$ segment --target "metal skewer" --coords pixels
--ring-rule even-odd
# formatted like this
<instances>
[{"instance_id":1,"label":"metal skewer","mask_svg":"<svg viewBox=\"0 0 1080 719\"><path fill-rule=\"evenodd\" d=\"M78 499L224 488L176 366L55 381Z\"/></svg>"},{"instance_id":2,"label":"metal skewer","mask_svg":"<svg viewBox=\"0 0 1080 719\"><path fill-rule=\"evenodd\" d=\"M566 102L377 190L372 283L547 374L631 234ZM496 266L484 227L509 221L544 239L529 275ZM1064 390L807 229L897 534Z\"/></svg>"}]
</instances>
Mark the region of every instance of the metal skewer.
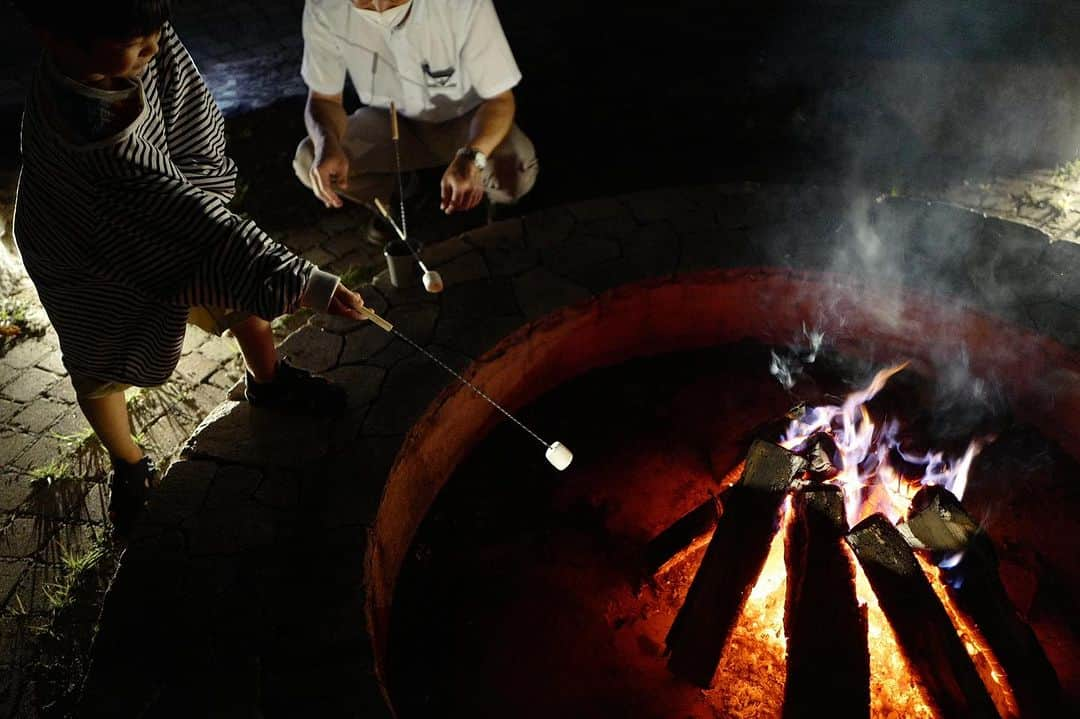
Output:
<instances>
[{"instance_id":1,"label":"metal skewer","mask_svg":"<svg viewBox=\"0 0 1080 719\"><path fill-rule=\"evenodd\" d=\"M402 237L403 241L407 241L404 237L407 233L407 227L404 203L403 183L401 169L398 117L395 102L391 100L390 109L391 135L394 148L396 172L397 181L399 192L399 205L401 221L401 230L399 233Z\"/></svg>"},{"instance_id":2,"label":"metal skewer","mask_svg":"<svg viewBox=\"0 0 1080 719\"><path fill-rule=\"evenodd\" d=\"M363 306L358 310L376 325L385 331L404 341L422 353L491 405L545 447L545 456L548 462L561 471L566 469L570 464L573 458L572 452L563 444L557 441L549 444L533 431L485 393L431 353L396 329L394 325L366 306Z\"/></svg>"},{"instance_id":3,"label":"metal skewer","mask_svg":"<svg viewBox=\"0 0 1080 719\"><path fill-rule=\"evenodd\" d=\"M428 292L433 293L441 292L444 288L443 280L438 272L430 269L426 266L419 254L408 240L404 231L393 219L385 205L376 197L374 202L381 215L388 221L414 258L423 272L423 283Z\"/></svg>"},{"instance_id":4,"label":"metal skewer","mask_svg":"<svg viewBox=\"0 0 1080 719\"><path fill-rule=\"evenodd\" d=\"M395 103L391 100L390 109L391 137L393 142L397 182L399 194L399 205L401 222L400 227L394 222L389 211L376 196L374 202L379 212L393 227L419 265L423 273L423 286L430 293L439 293L445 288L440 273L428 269L422 260L417 249L413 245L408 238L401 167L398 118Z\"/></svg>"}]
</instances>

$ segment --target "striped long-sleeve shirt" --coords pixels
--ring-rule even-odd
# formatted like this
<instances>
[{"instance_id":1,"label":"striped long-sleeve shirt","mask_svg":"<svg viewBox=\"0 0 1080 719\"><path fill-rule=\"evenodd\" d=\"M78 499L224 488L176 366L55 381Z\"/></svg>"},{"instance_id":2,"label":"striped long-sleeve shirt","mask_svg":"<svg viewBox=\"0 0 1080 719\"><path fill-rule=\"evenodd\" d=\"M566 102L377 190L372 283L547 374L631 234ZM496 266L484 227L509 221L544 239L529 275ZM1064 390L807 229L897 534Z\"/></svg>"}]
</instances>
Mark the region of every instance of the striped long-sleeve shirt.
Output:
<instances>
[{"instance_id":1,"label":"striped long-sleeve shirt","mask_svg":"<svg viewBox=\"0 0 1080 719\"><path fill-rule=\"evenodd\" d=\"M171 26L163 27L159 52L129 89L105 92L64 78L45 58L36 73L27 98L22 131L23 167L18 190L13 230L23 261L60 340L64 363L70 371L97 379L146 386L166 382L180 358L189 305L206 305L250 312L269 319L295 310L305 291L327 302L338 281L271 239L252 222L236 215L225 206L235 190L236 167L225 155L224 121L194 64Z\"/></svg>"}]
</instances>

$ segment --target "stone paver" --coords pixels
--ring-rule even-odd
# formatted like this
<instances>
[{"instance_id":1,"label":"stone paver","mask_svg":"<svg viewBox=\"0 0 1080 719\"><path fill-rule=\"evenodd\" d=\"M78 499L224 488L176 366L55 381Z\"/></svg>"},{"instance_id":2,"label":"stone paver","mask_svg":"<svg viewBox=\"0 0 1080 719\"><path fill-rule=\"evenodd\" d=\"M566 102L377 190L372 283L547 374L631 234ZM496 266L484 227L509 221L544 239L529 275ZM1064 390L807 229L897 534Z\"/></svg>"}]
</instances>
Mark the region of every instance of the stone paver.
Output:
<instances>
[{"instance_id":1,"label":"stone paver","mask_svg":"<svg viewBox=\"0 0 1080 719\"><path fill-rule=\"evenodd\" d=\"M298 366L307 368L316 373L321 373L337 365L345 340L339 336L308 325L290 336L281 346L281 352L286 355Z\"/></svg>"},{"instance_id":2,"label":"stone paver","mask_svg":"<svg viewBox=\"0 0 1080 719\"><path fill-rule=\"evenodd\" d=\"M3 388L2 393L7 399L24 404L34 399L60 380L60 376L35 368L30 368L20 372L17 378Z\"/></svg>"},{"instance_id":3,"label":"stone paver","mask_svg":"<svg viewBox=\"0 0 1080 719\"><path fill-rule=\"evenodd\" d=\"M346 336L341 358L342 364L353 364L370 358L391 343L392 336L373 326L363 328Z\"/></svg>"},{"instance_id":4,"label":"stone paver","mask_svg":"<svg viewBox=\"0 0 1080 719\"><path fill-rule=\"evenodd\" d=\"M536 268L514 279L514 287L518 303L528 319L538 318L557 308L588 300L593 296L588 289L564 279L545 268Z\"/></svg>"},{"instance_id":5,"label":"stone paver","mask_svg":"<svg viewBox=\"0 0 1080 719\"><path fill-rule=\"evenodd\" d=\"M0 469L5 477L13 476L14 461L28 447L35 441L36 437L29 434L18 432L0 433Z\"/></svg>"},{"instance_id":6,"label":"stone paver","mask_svg":"<svg viewBox=\"0 0 1080 719\"><path fill-rule=\"evenodd\" d=\"M24 405L5 399L0 399L0 426L6 426L12 417L21 411Z\"/></svg>"},{"instance_id":7,"label":"stone paver","mask_svg":"<svg viewBox=\"0 0 1080 719\"><path fill-rule=\"evenodd\" d=\"M16 369L23 370L46 359L47 355L53 354L53 346L39 339L31 339L18 344L4 355L4 360L7 365Z\"/></svg>"},{"instance_id":8,"label":"stone paver","mask_svg":"<svg viewBox=\"0 0 1080 719\"><path fill-rule=\"evenodd\" d=\"M1040 230L1053 239L1080 244L1080 165L1069 163L1058 168L1029 170L1018 177L1008 176L994 176L979 180L966 180L941 188L928 189L926 193L993 216Z\"/></svg>"},{"instance_id":9,"label":"stone paver","mask_svg":"<svg viewBox=\"0 0 1080 719\"><path fill-rule=\"evenodd\" d=\"M13 425L27 432L34 434L40 434L56 423L58 419L69 411L70 407L61 403L48 400L41 400L23 405L24 409L14 416L11 421Z\"/></svg>"}]
</instances>

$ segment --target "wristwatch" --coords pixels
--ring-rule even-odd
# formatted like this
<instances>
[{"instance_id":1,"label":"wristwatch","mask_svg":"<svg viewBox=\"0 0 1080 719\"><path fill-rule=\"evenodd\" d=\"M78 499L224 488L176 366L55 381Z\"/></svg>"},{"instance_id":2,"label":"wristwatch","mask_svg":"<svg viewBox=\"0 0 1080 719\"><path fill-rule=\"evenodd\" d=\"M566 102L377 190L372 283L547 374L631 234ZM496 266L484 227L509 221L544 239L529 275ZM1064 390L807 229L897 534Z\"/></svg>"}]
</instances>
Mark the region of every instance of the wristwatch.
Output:
<instances>
[{"instance_id":1,"label":"wristwatch","mask_svg":"<svg viewBox=\"0 0 1080 719\"><path fill-rule=\"evenodd\" d=\"M487 156L481 151L472 147L462 147L456 151L456 156L463 156L471 160L476 168L482 171L485 169L487 162Z\"/></svg>"}]
</instances>

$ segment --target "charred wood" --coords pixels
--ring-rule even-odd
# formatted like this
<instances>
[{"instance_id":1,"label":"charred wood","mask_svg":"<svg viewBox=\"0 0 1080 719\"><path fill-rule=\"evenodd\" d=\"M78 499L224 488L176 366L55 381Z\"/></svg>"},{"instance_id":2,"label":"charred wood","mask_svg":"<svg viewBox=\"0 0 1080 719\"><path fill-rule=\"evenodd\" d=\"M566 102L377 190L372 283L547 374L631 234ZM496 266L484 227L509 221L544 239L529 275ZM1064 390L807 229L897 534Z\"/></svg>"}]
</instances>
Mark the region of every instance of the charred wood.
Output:
<instances>
[{"instance_id":1,"label":"charred wood","mask_svg":"<svg viewBox=\"0 0 1080 719\"><path fill-rule=\"evenodd\" d=\"M949 566L939 568L953 606L975 624L1005 671L1021 714L1025 717L1061 717L1061 689L1057 675L1030 626L1023 620L1010 599L1001 581L996 553L989 537L968 513L952 493L940 487L929 487L919 491L913 501L913 513L907 522L918 540L941 558L943 552Z\"/></svg>"},{"instance_id":2,"label":"charred wood","mask_svg":"<svg viewBox=\"0 0 1080 719\"><path fill-rule=\"evenodd\" d=\"M803 402L789 408L783 415L754 426L749 432L744 435L744 440L749 448L754 442L759 441L775 442L787 431L793 421L796 421L804 417L807 411L807 405Z\"/></svg>"},{"instance_id":3,"label":"charred wood","mask_svg":"<svg viewBox=\"0 0 1080 719\"><path fill-rule=\"evenodd\" d=\"M668 666L673 673L702 687L710 686L729 634L765 562L783 499L794 480L805 472L806 460L777 445L757 440L750 449L742 477L724 496L724 511L717 522L712 538L682 606L667 636L666 643L670 654Z\"/></svg>"},{"instance_id":4,"label":"charred wood","mask_svg":"<svg viewBox=\"0 0 1080 719\"><path fill-rule=\"evenodd\" d=\"M824 481L836 477L839 473L839 468L836 466L839 460L839 452L832 436L825 432L817 432L807 440L805 455L809 462L809 470L812 478L818 481Z\"/></svg>"},{"instance_id":5,"label":"charred wood","mask_svg":"<svg viewBox=\"0 0 1080 719\"><path fill-rule=\"evenodd\" d=\"M723 513L723 507L720 497L714 495L700 504L658 535L646 545L635 581L639 586L643 584L706 545L715 526L717 518ZM745 458L729 471L719 482L719 486L725 490L729 489L736 484L745 471Z\"/></svg>"},{"instance_id":6,"label":"charred wood","mask_svg":"<svg viewBox=\"0 0 1080 719\"><path fill-rule=\"evenodd\" d=\"M718 499L710 497L651 540L646 547L644 559L644 572L646 577L654 575L688 546L693 546L698 539L704 537L713 529L720 514L721 509Z\"/></svg>"},{"instance_id":7,"label":"charred wood","mask_svg":"<svg viewBox=\"0 0 1080 719\"><path fill-rule=\"evenodd\" d=\"M836 486L809 486L794 497L794 520L789 524L785 547L788 572L785 624L787 639L787 674L783 716L787 719L815 719L826 715L834 719L866 719L870 712L870 669L866 609L860 606L856 596L854 567L842 543L847 530L842 491Z\"/></svg>"},{"instance_id":8,"label":"charred wood","mask_svg":"<svg viewBox=\"0 0 1080 719\"><path fill-rule=\"evenodd\" d=\"M858 559L910 665L942 717L961 717L968 719L999 716L993 702L946 611L938 599L911 549L898 530L882 514L875 514L861 522L848 533L846 540Z\"/></svg>"},{"instance_id":9,"label":"charred wood","mask_svg":"<svg viewBox=\"0 0 1080 719\"><path fill-rule=\"evenodd\" d=\"M935 552L957 552L967 549L971 539L979 530L978 524L965 510L953 494L943 487L937 486L929 486L921 489L913 498L906 523L911 532L923 547Z\"/></svg>"}]
</instances>

